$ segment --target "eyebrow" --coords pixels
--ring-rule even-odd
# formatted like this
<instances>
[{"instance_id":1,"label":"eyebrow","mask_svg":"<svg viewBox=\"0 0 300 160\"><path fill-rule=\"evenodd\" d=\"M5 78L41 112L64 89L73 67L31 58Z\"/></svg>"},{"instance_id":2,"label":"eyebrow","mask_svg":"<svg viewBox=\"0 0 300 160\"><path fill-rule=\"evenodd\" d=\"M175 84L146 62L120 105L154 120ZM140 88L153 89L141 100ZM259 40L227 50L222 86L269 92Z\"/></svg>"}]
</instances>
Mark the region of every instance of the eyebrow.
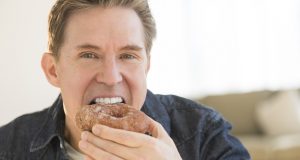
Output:
<instances>
[{"instance_id":1,"label":"eyebrow","mask_svg":"<svg viewBox=\"0 0 300 160\"><path fill-rule=\"evenodd\" d=\"M142 50L142 47L135 45L127 45L123 47L122 46L121 50L127 50L140 51Z\"/></svg>"},{"instance_id":2,"label":"eyebrow","mask_svg":"<svg viewBox=\"0 0 300 160\"><path fill-rule=\"evenodd\" d=\"M75 48L80 49L90 49L97 50L101 50L101 48L95 45L89 44L82 44L84 45L80 45Z\"/></svg>"},{"instance_id":3,"label":"eyebrow","mask_svg":"<svg viewBox=\"0 0 300 160\"><path fill-rule=\"evenodd\" d=\"M88 49L99 50L103 50L98 46L90 44L82 44L84 45L80 45L75 48L80 49ZM127 45L123 47L122 46L120 50L130 50L137 51L141 51L143 48L137 45Z\"/></svg>"}]
</instances>

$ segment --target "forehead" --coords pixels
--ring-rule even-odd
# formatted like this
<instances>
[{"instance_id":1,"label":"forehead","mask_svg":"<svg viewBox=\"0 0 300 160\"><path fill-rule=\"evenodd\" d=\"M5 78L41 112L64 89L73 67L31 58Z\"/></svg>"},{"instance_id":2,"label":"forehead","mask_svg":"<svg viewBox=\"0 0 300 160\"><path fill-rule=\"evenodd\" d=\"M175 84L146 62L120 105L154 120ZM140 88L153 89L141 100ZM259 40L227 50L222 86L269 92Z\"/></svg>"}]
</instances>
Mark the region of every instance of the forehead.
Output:
<instances>
[{"instance_id":1,"label":"forehead","mask_svg":"<svg viewBox=\"0 0 300 160\"><path fill-rule=\"evenodd\" d=\"M140 45L144 46L144 33L142 24L140 19L134 10L126 8L116 7L108 8L96 7L92 7L94 8L83 9L73 13L69 18L65 29L64 38L66 43L77 43L78 46L83 43L87 43L91 42L100 44L109 42L124 45ZM121 44L125 42L127 44Z\"/></svg>"}]
</instances>

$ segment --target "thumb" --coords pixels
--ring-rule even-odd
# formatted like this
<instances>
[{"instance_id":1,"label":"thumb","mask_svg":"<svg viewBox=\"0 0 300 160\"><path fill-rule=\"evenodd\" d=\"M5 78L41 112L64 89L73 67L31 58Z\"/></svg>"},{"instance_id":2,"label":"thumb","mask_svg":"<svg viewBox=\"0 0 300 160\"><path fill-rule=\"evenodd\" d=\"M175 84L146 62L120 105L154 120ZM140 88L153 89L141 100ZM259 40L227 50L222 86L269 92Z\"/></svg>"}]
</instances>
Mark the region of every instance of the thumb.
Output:
<instances>
[{"instance_id":1,"label":"thumb","mask_svg":"<svg viewBox=\"0 0 300 160\"><path fill-rule=\"evenodd\" d=\"M153 137L161 140L167 144L174 147L175 149L176 147L174 141L172 139L160 123L150 118L151 120L151 132Z\"/></svg>"},{"instance_id":2,"label":"thumb","mask_svg":"<svg viewBox=\"0 0 300 160\"><path fill-rule=\"evenodd\" d=\"M162 125L158 122L149 117L150 121L151 121L150 126L150 130L153 137L160 139L164 137L169 137L168 133L165 130Z\"/></svg>"}]
</instances>

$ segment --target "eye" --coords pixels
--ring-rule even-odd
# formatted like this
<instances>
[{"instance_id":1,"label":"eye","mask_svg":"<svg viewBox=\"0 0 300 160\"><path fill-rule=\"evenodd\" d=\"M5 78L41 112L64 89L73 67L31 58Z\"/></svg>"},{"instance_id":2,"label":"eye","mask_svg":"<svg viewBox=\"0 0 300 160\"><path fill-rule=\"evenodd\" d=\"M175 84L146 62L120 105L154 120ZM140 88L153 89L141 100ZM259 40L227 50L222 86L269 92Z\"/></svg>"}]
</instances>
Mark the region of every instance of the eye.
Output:
<instances>
[{"instance_id":1,"label":"eye","mask_svg":"<svg viewBox=\"0 0 300 160\"><path fill-rule=\"evenodd\" d=\"M96 54L91 52L83 52L80 57L82 58L95 59L96 58L97 59L98 58Z\"/></svg>"},{"instance_id":2,"label":"eye","mask_svg":"<svg viewBox=\"0 0 300 160\"><path fill-rule=\"evenodd\" d=\"M121 55L120 59L125 59L123 60L130 59L128 60L133 59L137 58L133 55L129 54L125 54Z\"/></svg>"}]
</instances>

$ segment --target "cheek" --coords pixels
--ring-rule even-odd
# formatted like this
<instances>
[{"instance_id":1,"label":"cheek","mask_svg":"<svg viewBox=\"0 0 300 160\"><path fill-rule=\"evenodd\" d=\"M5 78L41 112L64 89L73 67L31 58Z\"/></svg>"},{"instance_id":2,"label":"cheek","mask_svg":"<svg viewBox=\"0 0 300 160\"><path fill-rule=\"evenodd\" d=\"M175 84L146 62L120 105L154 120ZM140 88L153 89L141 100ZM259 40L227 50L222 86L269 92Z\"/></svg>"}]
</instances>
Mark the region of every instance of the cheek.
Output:
<instances>
[{"instance_id":1,"label":"cheek","mask_svg":"<svg viewBox=\"0 0 300 160\"><path fill-rule=\"evenodd\" d=\"M142 88L146 87L146 83L147 73L146 66L145 64L141 65L143 64L139 65L138 65L134 67L132 67L125 72L127 72L127 76L130 80L131 87L132 86L134 86L134 88Z\"/></svg>"},{"instance_id":2,"label":"cheek","mask_svg":"<svg viewBox=\"0 0 300 160\"><path fill-rule=\"evenodd\" d=\"M60 68L59 77L61 84L61 88L63 89L75 91L77 92L82 90L84 87L93 76L92 70L88 66L77 64L74 62L68 62L68 61L62 64Z\"/></svg>"},{"instance_id":3,"label":"cheek","mask_svg":"<svg viewBox=\"0 0 300 160\"><path fill-rule=\"evenodd\" d=\"M75 114L71 112L76 112L80 107L83 101L83 96L86 89L88 85L92 78L92 75L87 72L86 70L70 66L62 66L60 72L58 73L59 77L59 86L61 90L62 97L64 102L66 114Z\"/></svg>"},{"instance_id":4,"label":"cheek","mask_svg":"<svg viewBox=\"0 0 300 160\"><path fill-rule=\"evenodd\" d=\"M79 92L81 91L83 86L84 86L85 82L88 78L87 76L83 76L84 72L81 71L77 69L77 70L70 68L65 68L60 74L59 81L60 79L60 87L62 91L64 91L69 92L74 94ZM72 91L76 91L77 92L72 92Z\"/></svg>"},{"instance_id":5,"label":"cheek","mask_svg":"<svg viewBox=\"0 0 300 160\"><path fill-rule=\"evenodd\" d=\"M146 95L147 90L146 77L146 73L144 69L140 68L137 69L129 71L126 77L127 77L127 81L131 95L131 102L133 106L137 109L140 109L144 102Z\"/></svg>"}]
</instances>

